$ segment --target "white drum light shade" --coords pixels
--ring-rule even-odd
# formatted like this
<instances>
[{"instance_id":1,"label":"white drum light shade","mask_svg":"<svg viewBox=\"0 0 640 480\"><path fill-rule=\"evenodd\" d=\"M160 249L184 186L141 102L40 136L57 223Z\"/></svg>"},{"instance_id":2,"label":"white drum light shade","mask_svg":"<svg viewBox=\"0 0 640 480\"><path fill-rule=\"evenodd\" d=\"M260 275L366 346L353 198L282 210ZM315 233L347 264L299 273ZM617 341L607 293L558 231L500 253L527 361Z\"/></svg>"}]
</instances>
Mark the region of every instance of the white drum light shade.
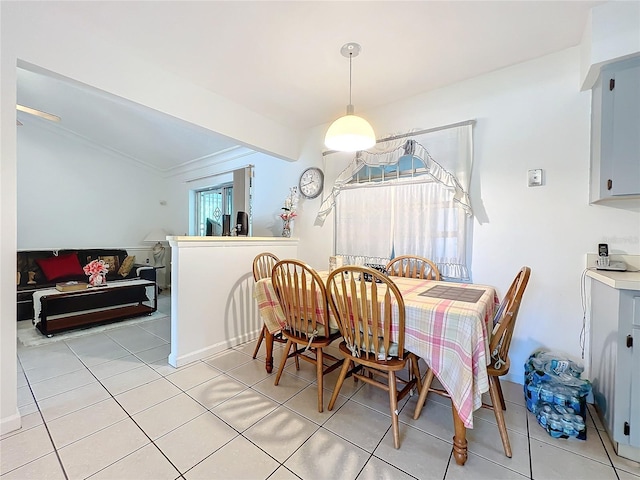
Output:
<instances>
[{"instance_id":1,"label":"white drum light shade","mask_svg":"<svg viewBox=\"0 0 640 480\"><path fill-rule=\"evenodd\" d=\"M332 150L351 152L367 149L375 145L376 139L373 129L369 123L361 117L352 114L348 114L333 122L326 133L325 140L325 145Z\"/></svg>"},{"instance_id":2,"label":"white drum light shade","mask_svg":"<svg viewBox=\"0 0 640 480\"><path fill-rule=\"evenodd\" d=\"M344 57L349 58L349 103L347 107L346 115L333 122L329 128L325 136L325 144L329 149L337 151L352 152L363 150L371 147L376 144L376 139L374 131L370 124L366 120L361 117L354 115L354 107L351 100L351 94L352 84L351 80L352 66L352 58L359 55L361 48L359 44L351 42L342 46L341 53Z\"/></svg>"}]
</instances>

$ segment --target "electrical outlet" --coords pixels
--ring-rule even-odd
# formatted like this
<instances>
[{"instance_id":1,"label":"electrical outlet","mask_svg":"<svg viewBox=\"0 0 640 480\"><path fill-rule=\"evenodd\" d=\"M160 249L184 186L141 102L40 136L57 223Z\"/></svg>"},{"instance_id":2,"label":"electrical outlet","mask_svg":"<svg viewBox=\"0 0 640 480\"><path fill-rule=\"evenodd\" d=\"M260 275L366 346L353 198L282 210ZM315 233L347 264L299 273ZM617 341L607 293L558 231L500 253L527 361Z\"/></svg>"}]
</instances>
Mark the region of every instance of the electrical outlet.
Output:
<instances>
[{"instance_id":1,"label":"electrical outlet","mask_svg":"<svg viewBox=\"0 0 640 480\"><path fill-rule=\"evenodd\" d=\"M531 169L533 170L528 170L528 185L529 187L536 186L541 186L542 184L542 169Z\"/></svg>"}]
</instances>

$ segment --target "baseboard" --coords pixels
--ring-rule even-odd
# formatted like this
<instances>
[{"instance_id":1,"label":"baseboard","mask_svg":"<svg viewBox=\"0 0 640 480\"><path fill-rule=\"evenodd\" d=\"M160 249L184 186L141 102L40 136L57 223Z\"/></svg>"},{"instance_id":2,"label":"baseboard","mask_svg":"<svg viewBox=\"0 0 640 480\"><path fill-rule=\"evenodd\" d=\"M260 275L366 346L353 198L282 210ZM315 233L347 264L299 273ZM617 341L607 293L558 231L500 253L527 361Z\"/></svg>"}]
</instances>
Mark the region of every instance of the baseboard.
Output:
<instances>
[{"instance_id":1,"label":"baseboard","mask_svg":"<svg viewBox=\"0 0 640 480\"><path fill-rule=\"evenodd\" d=\"M18 409L16 407L16 412L12 415L8 417L5 417L0 420L0 434L3 435L10 432L17 430L21 428L21 416Z\"/></svg>"},{"instance_id":2,"label":"baseboard","mask_svg":"<svg viewBox=\"0 0 640 480\"><path fill-rule=\"evenodd\" d=\"M177 368L211 356L252 340L258 338L259 331L244 334L209 346L205 348L186 354L178 356L174 354L172 346L172 351L168 358L168 363L173 367Z\"/></svg>"}]
</instances>

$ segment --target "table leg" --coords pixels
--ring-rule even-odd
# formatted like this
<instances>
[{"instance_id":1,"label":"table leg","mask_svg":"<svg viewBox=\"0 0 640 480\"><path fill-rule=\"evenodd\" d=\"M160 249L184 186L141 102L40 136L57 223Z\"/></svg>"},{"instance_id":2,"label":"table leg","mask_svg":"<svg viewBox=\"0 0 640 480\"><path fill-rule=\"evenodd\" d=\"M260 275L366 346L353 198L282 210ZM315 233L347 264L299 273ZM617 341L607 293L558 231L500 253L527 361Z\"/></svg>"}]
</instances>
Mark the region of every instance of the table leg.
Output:
<instances>
[{"instance_id":1,"label":"table leg","mask_svg":"<svg viewBox=\"0 0 640 480\"><path fill-rule=\"evenodd\" d=\"M271 373L273 368L273 334L271 333L265 327L265 335L264 339L266 347L266 353L265 368L267 373Z\"/></svg>"},{"instance_id":2,"label":"table leg","mask_svg":"<svg viewBox=\"0 0 640 480\"><path fill-rule=\"evenodd\" d=\"M455 433L453 440L453 447L454 451L453 453L455 460L458 465L465 465L468 456L467 451L466 428L459 416L457 410L453 404L452 409Z\"/></svg>"}]
</instances>

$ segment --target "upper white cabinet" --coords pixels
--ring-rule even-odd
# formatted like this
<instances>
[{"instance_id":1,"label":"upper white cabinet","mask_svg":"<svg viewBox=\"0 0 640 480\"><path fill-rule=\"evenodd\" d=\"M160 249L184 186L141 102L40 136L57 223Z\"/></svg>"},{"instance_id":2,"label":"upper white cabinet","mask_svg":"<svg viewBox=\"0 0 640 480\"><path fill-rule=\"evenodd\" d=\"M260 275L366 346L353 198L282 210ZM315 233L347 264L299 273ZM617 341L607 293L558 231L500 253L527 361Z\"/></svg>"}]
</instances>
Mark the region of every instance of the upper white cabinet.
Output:
<instances>
[{"instance_id":1,"label":"upper white cabinet","mask_svg":"<svg viewBox=\"0 0 640 480\"><path fill-rule=\"evenodd\" d=\"M640 197L640 57L628 60L614 63L603 68L599 77L592 90L591 174L590 199L592 203L608 200Z\"/></svg>"}]
</instances>

